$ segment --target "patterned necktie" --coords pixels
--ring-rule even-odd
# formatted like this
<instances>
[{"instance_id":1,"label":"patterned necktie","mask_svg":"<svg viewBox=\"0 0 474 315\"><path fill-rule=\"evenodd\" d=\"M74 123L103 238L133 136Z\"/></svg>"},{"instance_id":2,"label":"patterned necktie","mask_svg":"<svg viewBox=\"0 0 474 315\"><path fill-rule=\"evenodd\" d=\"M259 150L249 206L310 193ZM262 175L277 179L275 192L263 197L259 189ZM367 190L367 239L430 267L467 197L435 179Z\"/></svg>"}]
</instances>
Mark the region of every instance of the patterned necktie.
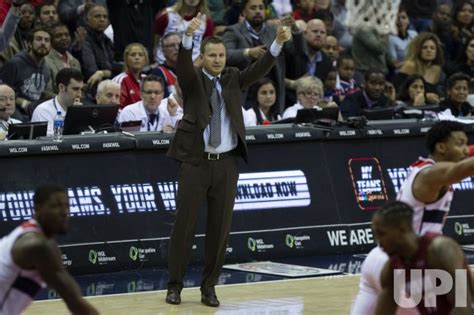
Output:
<instances>
[{"instance_id":1,"label":"patterned necktie","mask_svg":"<svg viewBox=\"0 0 474 315\"><path fill-rule=\"evenodd\" d=\"M158 117L157 118L157 114L149 114L148 129L148 131L150 131L152 126L154 125ZM156 128L155 129L156 131Z\"/></svg>"},{"instance_id":2,"label":"patterned necktie","mask_svg":"<svg viewBox=\"0 0 474 315\"><path fill-rule=\"evenodd\" d=\"M213 78L213 86L211 96L211 103L213 112L210 123L210 131L209 144L216 148L221 144L221 111L222 103L221 98L217 89L218 78Z\"/></svg>"}]
</instances>

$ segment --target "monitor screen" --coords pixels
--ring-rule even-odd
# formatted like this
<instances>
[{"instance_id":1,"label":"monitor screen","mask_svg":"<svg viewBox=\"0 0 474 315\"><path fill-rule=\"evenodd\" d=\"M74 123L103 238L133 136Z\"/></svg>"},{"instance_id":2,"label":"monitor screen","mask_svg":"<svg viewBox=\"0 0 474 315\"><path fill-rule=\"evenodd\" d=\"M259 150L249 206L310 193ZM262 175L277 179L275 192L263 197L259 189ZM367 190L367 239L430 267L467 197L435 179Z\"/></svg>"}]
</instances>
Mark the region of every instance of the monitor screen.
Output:
<instances>
[{"instance_id":1,"label":"monitor screen","mask_svg":"<svg viewBox=\"0 0 474 315\"><path fill-rule=\"evenodd\" d=\"M132 121L127 121L120 123L119 127L122 131L131 132L139 132L143 123L143 121L141 120L136 120Z\"/></svg>"},{"instance_id":2,"label":"monitor screen","mask_svg":"<svg viewBox=\"0 0 474 315\"><path fill-rule=\"evenodd\" d=\"M295 119L295 123L311 123L319 119L329 119L337 121L339 113L339 107L325 107L327 108L319 109L314 108L308 109L304 108L297 111L297 114Z\"/></svg>"},{"instance_id":3,"label":"monitor screen","mask_svg":"<svg viewBox=\"0 0 474 315\"><path fill-rule=\"evenodd\" d=\"M28 122L30 123L9 124L7 139L13 140L17 140L21 139L22 140L35 139L39 137L46 136L47 134L47 128L48 122Z\"/></svg>"},{"instance_id":4,"label":"monitor screen","mask_svg":"<svg viewBox=\"0 0 474 315\"><path fill-rule=\"evenodd\" d=\"M293 117L288 117L290 118L286 118L274 121L271 123L272 125L275 124L293 124L295 122L295 118Z\"/></svg>"},{"instance_id":5,"label":"monitor screen","mask_svg":"<svg viewBox=\"0 0 474 315\"><path fill-rule=\"evenodd\" d=\"M379 107L377 108L370 108L372 109L365 108L361 110L361 114L367 118L369 120L389 120L393 118L394 112L393 108L391 107Z\"/></svg>"},{"instance_id":6,"label":"monitor screen","mask_svg":"<svg viewBox=\"0 0 474 315\"><path fill-rule=\"evenodd\" d=\"M96 130L100 128L112 127L116 119L119 107L118 105L76 105L68 108L64 123L64 134L79 134L84 131L91 131L91 129Z\"/></svg>"}]
</instances>

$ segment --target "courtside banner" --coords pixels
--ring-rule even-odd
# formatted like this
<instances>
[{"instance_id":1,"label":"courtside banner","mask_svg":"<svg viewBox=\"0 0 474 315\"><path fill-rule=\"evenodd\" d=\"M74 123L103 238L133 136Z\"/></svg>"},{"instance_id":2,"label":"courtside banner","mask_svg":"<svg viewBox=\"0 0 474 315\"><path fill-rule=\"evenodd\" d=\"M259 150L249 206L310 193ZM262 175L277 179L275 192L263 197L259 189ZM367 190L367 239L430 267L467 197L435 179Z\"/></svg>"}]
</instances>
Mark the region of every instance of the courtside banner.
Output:
<instances>
[{"instance_id":1,"label":"courtside banner","mask_svg":"<svg viewBox=\"0 0 474 315\"><path fill-rule=\"evenodd\" d=\"M426 156L424 145L426 126L408 126L368 127L365 137L346 137L350 129L334 130L330 134L310 128L263 128L259 131L252 129L247 137L257 139L249 142L249 164L240 162L240 173L226 263L260 260L299 255L359 252L370 250L375 244L370 225L371 216L385 201L394 199L409 171L409 165L420 156ZM84 273L166 266L169 236L176 216L177 177L179 163L165 156L169 134L161 139L159 134L141 136L137 134L135 144L128 138L95 137L74 138L74 148L78 144L87 151L39 154L25 154L11 148L28 147L31 141L17 143L9 142L4 155L0 143L0 153L3 179L0 184L0 235L6 235L22 221L32 217L32 199L34 190L40 183L55 182L67 187L71 208L69 232L59 239L63 256L63 264L73 272ZM444 233L463 243L474 243L473 181L469 178L454 186L455 195ZM203 259L206 211L204 203L199 212L192 260L197 262ZM64 142L57 148L70 147L66 136ZM394 133L392 129L410 131ZM43 149L47 142L42 140Z\"/></svg>"}]
</instances>

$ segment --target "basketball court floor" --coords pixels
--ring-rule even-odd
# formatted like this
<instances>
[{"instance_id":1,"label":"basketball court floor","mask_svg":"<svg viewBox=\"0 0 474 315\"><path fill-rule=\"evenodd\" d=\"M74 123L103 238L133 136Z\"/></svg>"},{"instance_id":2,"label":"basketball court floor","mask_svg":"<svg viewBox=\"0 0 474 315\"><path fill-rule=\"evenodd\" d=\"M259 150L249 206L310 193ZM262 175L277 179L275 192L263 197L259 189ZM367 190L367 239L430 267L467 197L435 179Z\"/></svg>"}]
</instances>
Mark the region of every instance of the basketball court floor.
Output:
<instances>
[{"instance_id":1,"label":"basketball court floor","mask_svg":"<svg viewBox=\"0 0 474 315\"><path fill-rule=\"evenodd\" d=\"M165 304L167 273L162 269L92 275L76 277L84 295L97 307L102 314L108 315L187 314L256 314L261 315L272 314L339 314L348 314L352 302L357 294L360 269L365 255L347 255L300 257L272 260L276 262L341 271L341 275L314 277L292 278L224 269L216 291L221 304L220 308L211 308L200 304L199 278L200 274L199 267L190 267L185 280L185 288L182 293L182 304L178 306ZM63 303L52 290L44 290L36 302L30 306L25 314L30 315L51 315L70 314ZM474 250L464 247L470 264L474 263Z\"/></svg>"}]
</instances>

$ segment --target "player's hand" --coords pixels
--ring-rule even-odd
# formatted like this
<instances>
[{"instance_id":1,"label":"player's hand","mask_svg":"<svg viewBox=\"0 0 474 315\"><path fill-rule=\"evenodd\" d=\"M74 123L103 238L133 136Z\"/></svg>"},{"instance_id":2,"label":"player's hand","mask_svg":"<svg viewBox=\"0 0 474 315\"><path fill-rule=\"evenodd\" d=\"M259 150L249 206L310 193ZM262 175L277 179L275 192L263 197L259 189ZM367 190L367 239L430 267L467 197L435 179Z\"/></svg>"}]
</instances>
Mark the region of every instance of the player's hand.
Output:
<instances>
[{"instance_id":1,"label":"player's hand","mask_svg":"<svg viewBox=\"0 0 474 315\"><path fill-rule=\"evenodd\" d=\"M201 12L199 12L196 17L193 18L188 25L188 26L186 29L185 34L188 36L192 36L195 31L199 29L202 23L202 20L205 20L205 15L202 15Z\"/></svg>"}]
</instances>

